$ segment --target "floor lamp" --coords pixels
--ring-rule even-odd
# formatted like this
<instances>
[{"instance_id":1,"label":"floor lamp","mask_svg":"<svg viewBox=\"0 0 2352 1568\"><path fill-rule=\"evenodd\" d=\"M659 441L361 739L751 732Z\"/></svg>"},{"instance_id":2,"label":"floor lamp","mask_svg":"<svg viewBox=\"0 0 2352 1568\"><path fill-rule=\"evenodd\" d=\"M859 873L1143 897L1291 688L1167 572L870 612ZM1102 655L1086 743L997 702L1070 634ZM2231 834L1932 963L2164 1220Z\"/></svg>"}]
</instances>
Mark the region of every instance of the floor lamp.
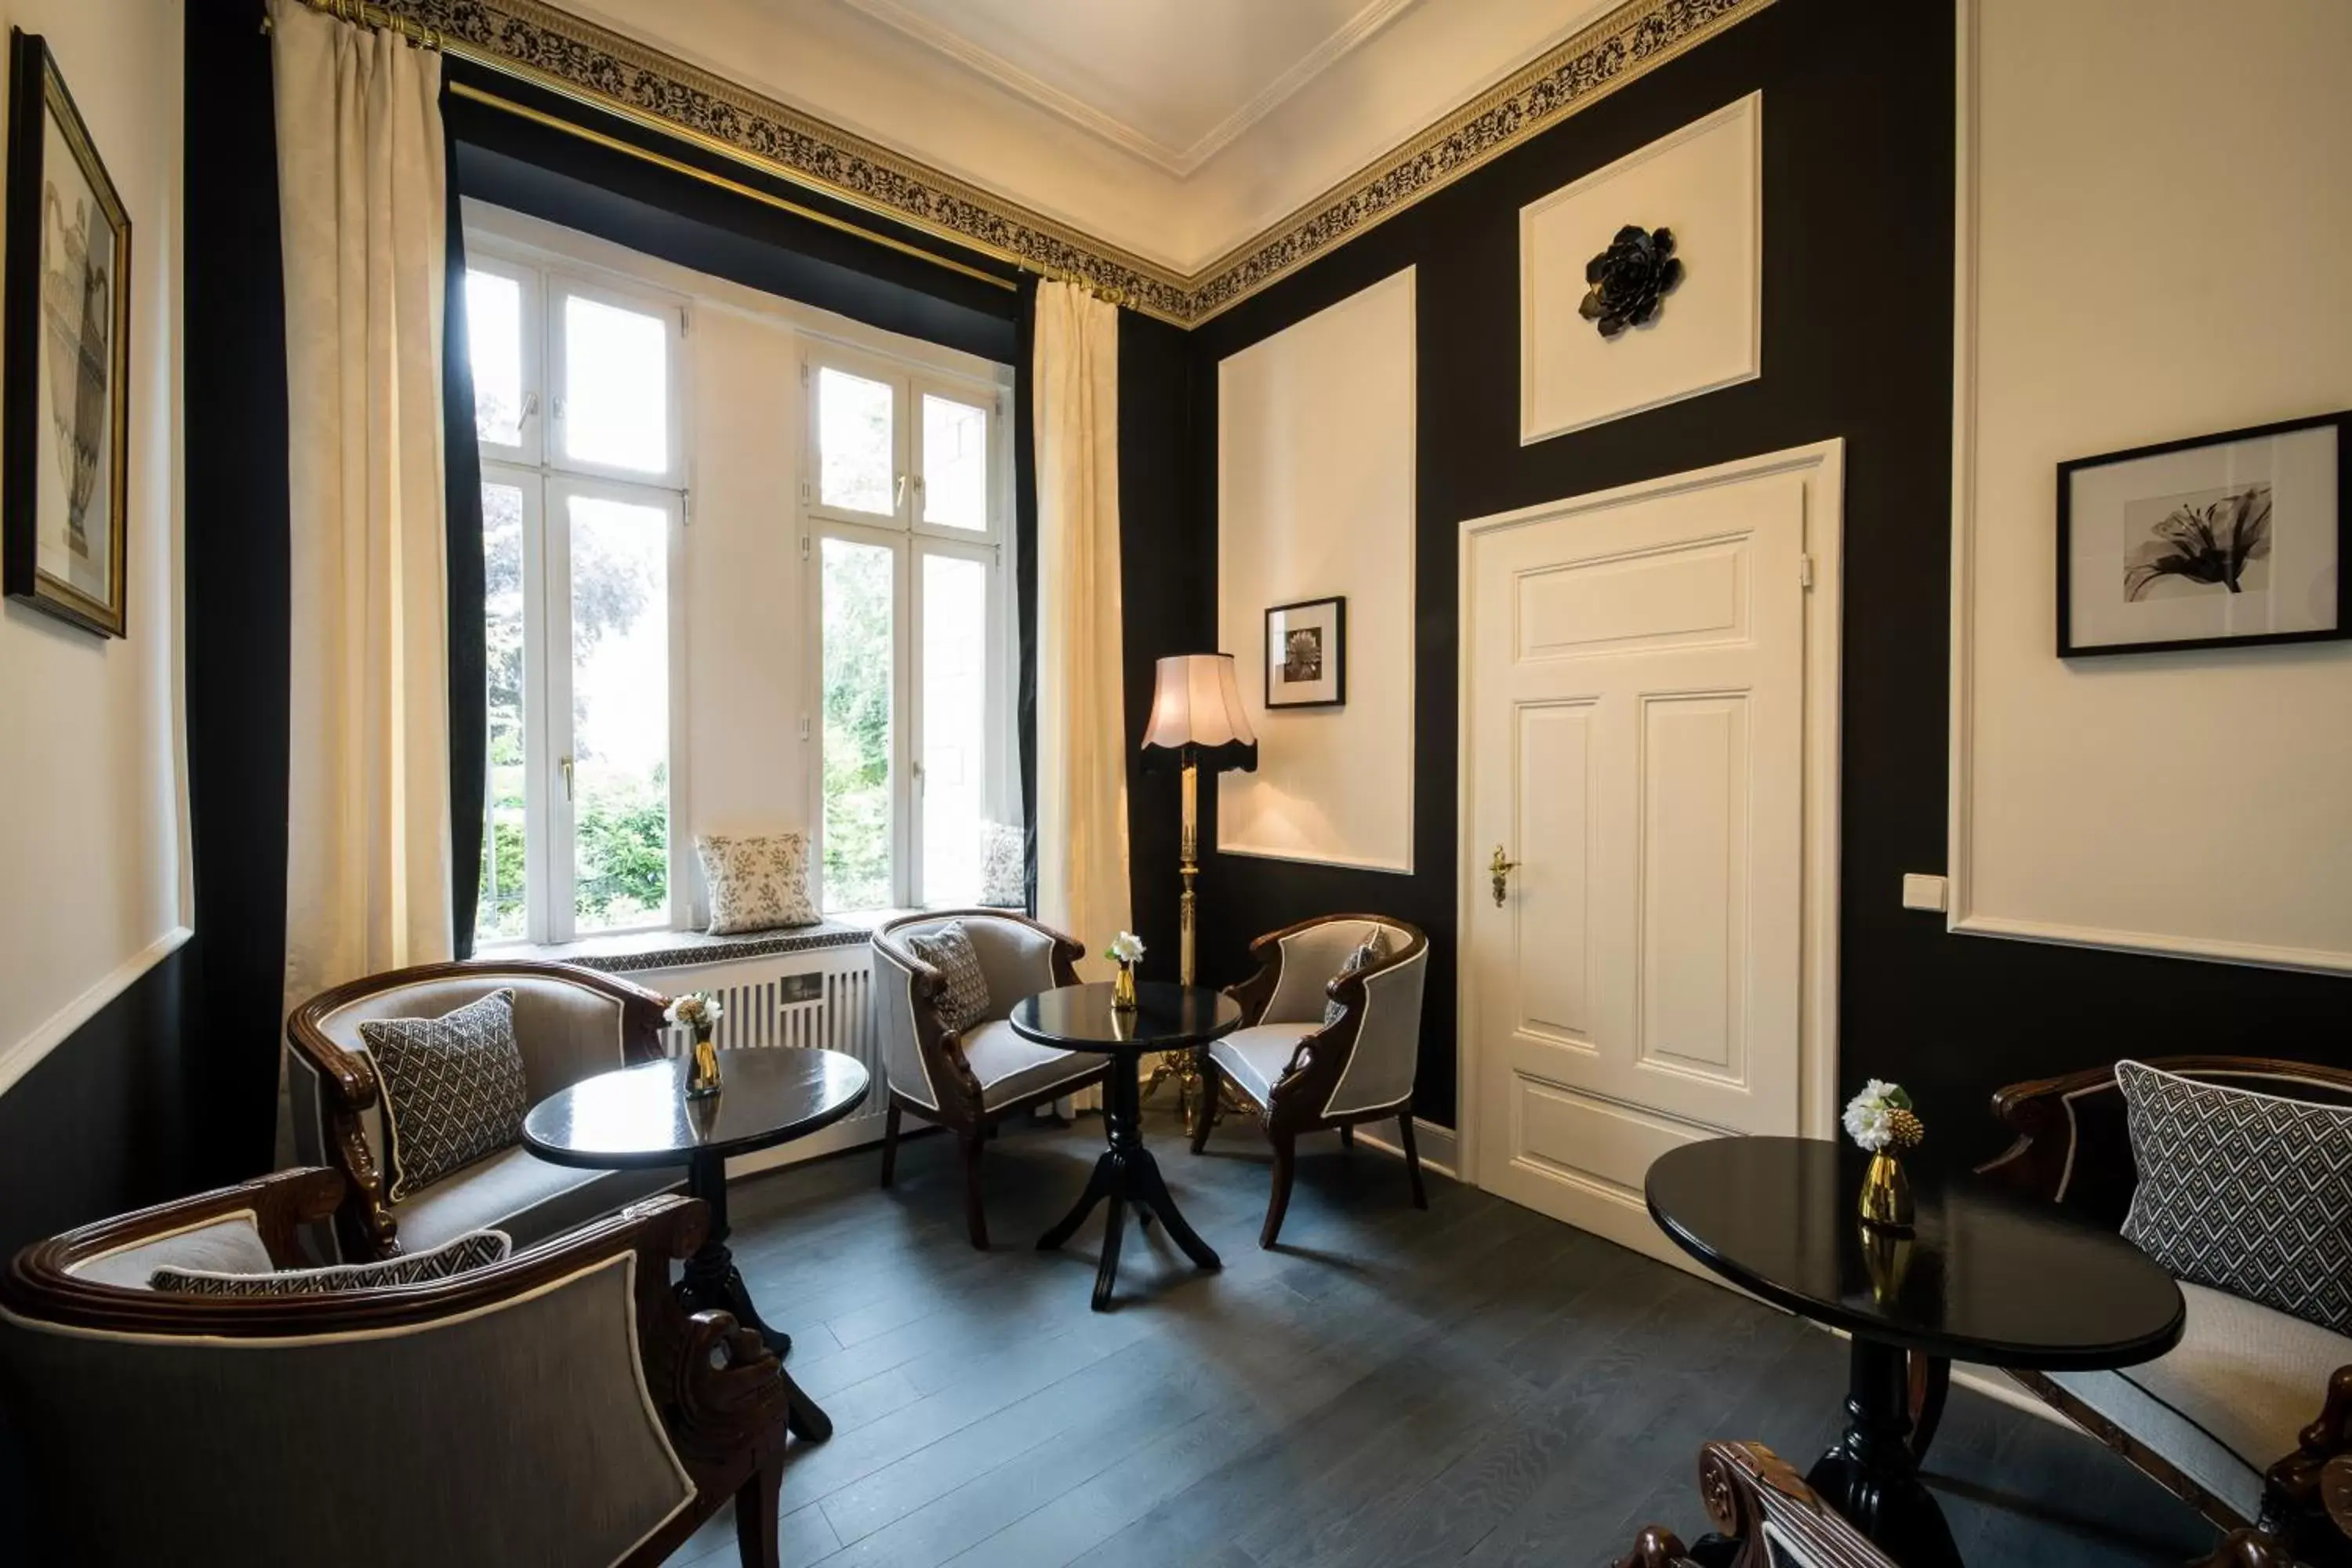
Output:
<instances>
[{"instance_id":1,"label":"floor lamp","mask_svg":"<svg viewBox=\"0 0 2352 1568\"><path fill-rule=\"evenodd\" d=\"M1213 653L1170 656L1158 660L1154 700L1144 746L1148 772L1172 757L1181 764L1181 826L1180 851L1180 982L1188 986L1195 984L1198 778L1201 771L1255 771L1258 743L1243 706L1234 655ZM1177 1082L1180 1114L1186 1114L1202 1081L1194 1051L1187 1050L1161 1059L1144 1089L1147 1096L1171 1078Z\"/></svg>"}]
</instances>

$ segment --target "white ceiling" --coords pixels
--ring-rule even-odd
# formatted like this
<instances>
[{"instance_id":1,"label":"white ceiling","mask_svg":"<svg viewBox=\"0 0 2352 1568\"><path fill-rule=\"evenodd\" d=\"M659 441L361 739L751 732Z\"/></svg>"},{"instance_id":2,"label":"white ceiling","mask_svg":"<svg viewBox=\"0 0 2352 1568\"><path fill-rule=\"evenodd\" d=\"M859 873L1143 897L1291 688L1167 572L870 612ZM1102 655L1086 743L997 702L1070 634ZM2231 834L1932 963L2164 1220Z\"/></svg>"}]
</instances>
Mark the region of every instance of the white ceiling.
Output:
<instances>
[{"instance_id":1,"label":"white ceiling","mask_svg":"<svg viewBox=\"0 0 2352 1568\"><path fill-rule=\"evenodd\" d=\"M1196 272L1596 18L1615 0L558 0L569 8L1181 273Z\"/></svg>"},{"instance_id":2,"label":"white ceiling","mask_svg":"<svg viewBox=\"0 0 2352 1568\"><path fill-rule=\"evenodd\" d=\"M1065 119L1178 175L1188 174L1418 0L1130 0L1110 5L1094 0L847 0L848 4Z\"/></svg>"}]
</instances>

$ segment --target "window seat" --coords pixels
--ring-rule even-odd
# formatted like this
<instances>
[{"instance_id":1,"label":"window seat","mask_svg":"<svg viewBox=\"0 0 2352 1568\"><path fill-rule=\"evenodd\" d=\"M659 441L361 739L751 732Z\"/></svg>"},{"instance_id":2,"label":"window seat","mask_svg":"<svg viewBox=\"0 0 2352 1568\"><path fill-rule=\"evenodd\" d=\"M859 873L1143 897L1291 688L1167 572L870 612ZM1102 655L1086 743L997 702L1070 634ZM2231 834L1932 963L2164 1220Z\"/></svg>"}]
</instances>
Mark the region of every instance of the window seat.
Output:
<instances>
[{"instance_id":1,"label":"window seat","mask_svg":"<svg viewBox=\"0 0 2352 1568\"><path fill-rule=\"evenodd\" d=\"M565 963L614 974L834 948L866 945L870 934L866 925L828 919L819 924L721 935L697 931L644 931L586 938L560 944L504 943L481 950L476 956L485 962L523 958Z\"/></svg>"}]
</instances>

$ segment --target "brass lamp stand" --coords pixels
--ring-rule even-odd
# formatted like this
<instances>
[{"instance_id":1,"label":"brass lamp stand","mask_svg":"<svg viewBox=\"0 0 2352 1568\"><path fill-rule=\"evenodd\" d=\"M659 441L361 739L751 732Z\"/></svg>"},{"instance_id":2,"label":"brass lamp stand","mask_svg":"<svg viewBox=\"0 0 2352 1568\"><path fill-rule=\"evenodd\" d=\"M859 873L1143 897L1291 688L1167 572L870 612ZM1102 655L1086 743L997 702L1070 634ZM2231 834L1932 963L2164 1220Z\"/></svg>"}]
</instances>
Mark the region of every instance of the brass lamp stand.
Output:
<instances>
[{"instance_id":1,"label":"brass lamp stand","mask_svg":"<svg viewBox=\"0 0 2352 1568\"><path fill-rule=\"evenodd\" d=\"M1257 742L1242 705L1233 655L1221 654L1173 655L1158 660L1154 705L1144 744L1149 768L1156 753L1175 752L1181 766L1180 910L1179 981L1187 987L1196 984L1196 931L1198 855L1198 778L1204 760L1213 771L1255 771ZM1141 1088L1147 1100L1165 1082L1175 1082L1179 1113L1189 1124L1204 1086L1197 1049L1163 1054Z\"/></svg>"}]
</instances>

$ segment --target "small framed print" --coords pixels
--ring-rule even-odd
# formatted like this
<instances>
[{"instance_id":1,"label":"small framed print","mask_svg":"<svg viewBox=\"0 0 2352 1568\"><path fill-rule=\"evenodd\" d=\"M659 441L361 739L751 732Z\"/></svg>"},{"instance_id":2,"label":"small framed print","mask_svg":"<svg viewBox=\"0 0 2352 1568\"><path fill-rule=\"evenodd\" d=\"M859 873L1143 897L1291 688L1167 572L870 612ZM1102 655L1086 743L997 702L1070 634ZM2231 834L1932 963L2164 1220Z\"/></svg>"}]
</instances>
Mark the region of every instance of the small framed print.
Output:
<instances>
[{"instance_id":1,"label":"small framed print","mask_svg":"<svg viewBox=\"0 0 2352 1568\"><path fill-rule=\"evenodd\" d=\"M5 199L5 292L0 294L5 348L0 348L0 583L7 595L102 636L125 636L131 222L42 37L12 31Z\"/></svg>"},{"instance_id":2,"label":"small framed print","mask_svg":"<svg viewBox=\"0 0 2352 1568\"><path fill-rule=\"evenodd\" d=\"M2062 658L2346 638L2341 599L2342 563L2352 546L2352 521L2342 479L2342 453L2352 410L2068 461L2057 469L2057 651Z\"/></svg>"},{"instance_id":3,"label":"small framed print","mask_svg":"<svg viewBox=\"0 0 2352 1568\"><path fill-rule=\"evenodd\" d=\"M1343 706L1346 700L1346 602L1343 595L1272 607L1265 612L1266 640L1265 707L1269 710Z\"/></svg>"}]
</instances>

